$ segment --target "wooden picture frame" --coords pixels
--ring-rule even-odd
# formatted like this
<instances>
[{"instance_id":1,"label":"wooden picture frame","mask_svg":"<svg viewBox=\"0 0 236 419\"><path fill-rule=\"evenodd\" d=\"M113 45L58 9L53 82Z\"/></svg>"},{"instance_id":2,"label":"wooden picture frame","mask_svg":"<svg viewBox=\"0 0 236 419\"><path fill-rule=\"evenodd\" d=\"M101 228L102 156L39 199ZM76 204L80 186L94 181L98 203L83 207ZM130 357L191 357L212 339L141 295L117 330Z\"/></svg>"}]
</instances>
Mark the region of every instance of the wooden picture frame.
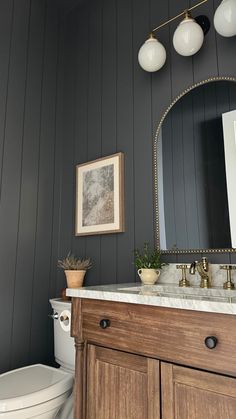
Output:
<instances>
[{"instance_id":1,"label":"wooden picture frame","mask_svg":"<svg viewBox=\"0 0 236 419\"><path fill-rule=\"evenodd\" d=\"M117 233L124 232L124 154L120 152L115 154L85 163L76 166L76 203L75 226L75 235L80 236L100 234Z\"/></svg>"}]
</instances>

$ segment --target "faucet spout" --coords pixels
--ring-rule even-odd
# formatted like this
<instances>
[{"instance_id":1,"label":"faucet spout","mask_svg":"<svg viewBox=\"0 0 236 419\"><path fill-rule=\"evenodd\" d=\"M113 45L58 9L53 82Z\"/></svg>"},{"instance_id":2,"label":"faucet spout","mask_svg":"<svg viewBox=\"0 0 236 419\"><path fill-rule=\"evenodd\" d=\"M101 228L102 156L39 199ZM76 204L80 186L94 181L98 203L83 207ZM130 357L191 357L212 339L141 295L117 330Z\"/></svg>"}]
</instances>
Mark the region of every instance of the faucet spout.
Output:
<instances>
[{"instance_id":1,"label":"faucet spout","mask_svg":"<svg viewBox=\"0 0 236 419\"><path fill-rule=\"evenodd\" d=\"M201 261L200 262L196 261L192 262L192 263L189 270L190 274L194 275L196 271L196 269L201 278L200 288L210 288L211 284L210 286L209 269L209 265L208 261L206 257L203 257Z\"/></svg>"},{"instance_id":2,"label":"faucet spout","mask_svg":"<svg viewBox=\"0 0 236 419\"><path fill-rule=\"evenodd\" d=\"M198 262L197 261L193 261L195 262L192 262L189 269L189 273L192 275L194 275L196 271L196 266Z\"/></svg>"}]
</instances>

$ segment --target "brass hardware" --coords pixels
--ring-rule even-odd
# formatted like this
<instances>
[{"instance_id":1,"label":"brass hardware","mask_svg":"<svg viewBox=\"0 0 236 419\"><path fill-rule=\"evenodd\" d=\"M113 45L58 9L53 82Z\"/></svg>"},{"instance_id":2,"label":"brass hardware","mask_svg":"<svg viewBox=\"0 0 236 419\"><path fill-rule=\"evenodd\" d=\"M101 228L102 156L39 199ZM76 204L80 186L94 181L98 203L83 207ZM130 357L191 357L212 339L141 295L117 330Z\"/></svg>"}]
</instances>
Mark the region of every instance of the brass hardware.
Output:
<instances>
[{"instance_id":1,"label":"brass hardware","mask_svg":"<svg viewBox=\"0 0 236 419\"><path fill-rule=\"evenodd\" d=\"M209 277L208 276L201 278L200 287L201 288L206 288L204 289L209 288L211 287L211 285L209 279Z\"/></svg>"},{"instance_id":2,"label":"brass hardware","mask_svg":"<svg viewBox=\"0 0 236 419\"><path fill-rule=\"evenodd\" d=\"M155 215L155 244L156 248L160 250L162 254L183 254L216 253L236 253L236 248L207 249L183 249L161 250L160 248L160 235L159 212L158 183L158 179L157 170L158 164L157 164L159 152L159 135L164 121L166 117L172 108L181 98L194 89L208 83L218 81L229 81L236 82L236 77L232 76L215 76L201 81L189 86L184 90L177 96L166 109L162 115L157 127L154 140L153 147L153 162L154 184L154 193Z\"/></svg>"},{"instance_id":3,"label":"brass hardware","mask_svg":"<svg viewBox=\"0 0 236 419\"><path fill-rule=\"evenodd\" d=\"M203 288L210 288L211 286L209 275L208 273L209 269L209 265L208 261L206 257L202 257L202 258L201 262L195 261L190 265L189 273L193 275L197 271L198 272L201 278L200 287Z\"/></svg>"},{"instance_id":4,"label":"brass hardware","mask_svg":"<svg viewBox=\"0 0 236 419\"><path fill-rule=\"evenodd\" d=\"M206 257L202 257L202 266L205 272L208 272L209 268L209 266L208 261Z\"/></svg>"},{"instance_id":5,"label":"brass hardware","mask_svg":"<svg viewBox=\"0 0 236 419\"><path fill-rule=\"evenodd\" d=\"M227 271L227 279L225 283L223 284L223 288L227 290L231 290L235 289L235 286L233 282L232 283L232 279L231 274L233 269L234 271L236 268L236 266L234 265L221 265L220 268Z\"/></svg>"},{"instance_id":6,"label":"brass hardware","mask_svg":"<svg viewBox=\"0 0 236 419\"><path fill-rule=\"evenodd\" d=\"M154 32L165 26L175 20L184 15L185 15L186 18L187 13L189 16L189 12L194 9L207 2L209 0L202 0L202 1L191 7L186 10L186 9L177 15L161 24L152 30L152 32Z\"/></svg>"},{"instance_id":7,"label":"brass hardware","mask_svg":"<svg viewBox=\"0 0 236 419\"><path fill-rule=\"evenodd\" d=\"M189 287L190 285L190 283L188 279L187 281L186 272L186 271L189 266L185 264L180 264L182 265L176 265L177 270L178 269L181 269L182 271L182 278L179 282L179 287Z\"/></svg>"}]
</instances>

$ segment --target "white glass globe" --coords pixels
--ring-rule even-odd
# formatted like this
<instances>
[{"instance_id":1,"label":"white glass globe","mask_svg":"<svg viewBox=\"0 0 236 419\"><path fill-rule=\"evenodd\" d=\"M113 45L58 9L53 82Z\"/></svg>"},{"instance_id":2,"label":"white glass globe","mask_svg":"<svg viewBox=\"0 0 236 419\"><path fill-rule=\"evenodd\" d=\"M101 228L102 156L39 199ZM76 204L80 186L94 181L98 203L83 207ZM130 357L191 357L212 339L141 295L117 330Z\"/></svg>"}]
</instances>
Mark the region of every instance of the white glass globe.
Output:
<instances>
[{"instance_id":1,"label":"white glass globe","mask_svg":"<svg viewBox=\"0 0 236 419\"><path fill-rule=\"evenodd\" d=\"M214 17L214 25L217 32L222 36L227 37L231 37L236 35L236 0L223 0L219 6L216 10Z\"/></svg>"},{"instance_id":2,"label":"white glass globe","mask_svg":"<svg viewBox=\"0 0 236 419\"><path fill-rule=\"evenodd\" d=\"M192 18L186 17L178 26L174 33L173 40L173 44L176 52L183 56L191 56L197 53L200 49L203 43L204 39L204 34L202 29L198 23Z\"/></svg>"},{"instance_id":3,"label":"white glass globe","mask_svg":"<svg viewBox=\"0 0 236 419\"><path fill-rule=\"evenodd\" d=\"M164 47L157 39L152 36L142 45L142 46L139 51L138 56L138 60L140 65L145 71L152 72L158 71L160 69L164 66L166 59L166 51Z\"/></svg>"}]
</instances>

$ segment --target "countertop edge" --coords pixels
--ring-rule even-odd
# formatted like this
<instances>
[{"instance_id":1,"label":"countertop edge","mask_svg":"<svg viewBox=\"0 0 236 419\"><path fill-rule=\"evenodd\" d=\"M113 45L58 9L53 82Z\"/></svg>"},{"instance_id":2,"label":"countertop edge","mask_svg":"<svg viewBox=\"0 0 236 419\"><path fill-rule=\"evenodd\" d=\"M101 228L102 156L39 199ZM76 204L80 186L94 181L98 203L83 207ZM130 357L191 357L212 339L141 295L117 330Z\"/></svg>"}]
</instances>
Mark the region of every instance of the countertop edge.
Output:
<instances>
[{"instance_id":1,"label":"countertop edge","mask_svg":"<svg viewBox=\"0 0 236 419\"><path fill-rule=\"evenodd\" d=\"M204 312L208 312L222 314L236 315L236 304L226 302L204 301L196 300L192 299L186 300L179 298L160 297L158 296L134 294L126 292L118 293L113 291L103 290L91 290L84 288L80 288L74 289L68 288L66 292L67 296L74 298L93 299L108 301L121 302L135 304L151 305L152 306L190 310Z\"/></svg>"}]
</instances>

